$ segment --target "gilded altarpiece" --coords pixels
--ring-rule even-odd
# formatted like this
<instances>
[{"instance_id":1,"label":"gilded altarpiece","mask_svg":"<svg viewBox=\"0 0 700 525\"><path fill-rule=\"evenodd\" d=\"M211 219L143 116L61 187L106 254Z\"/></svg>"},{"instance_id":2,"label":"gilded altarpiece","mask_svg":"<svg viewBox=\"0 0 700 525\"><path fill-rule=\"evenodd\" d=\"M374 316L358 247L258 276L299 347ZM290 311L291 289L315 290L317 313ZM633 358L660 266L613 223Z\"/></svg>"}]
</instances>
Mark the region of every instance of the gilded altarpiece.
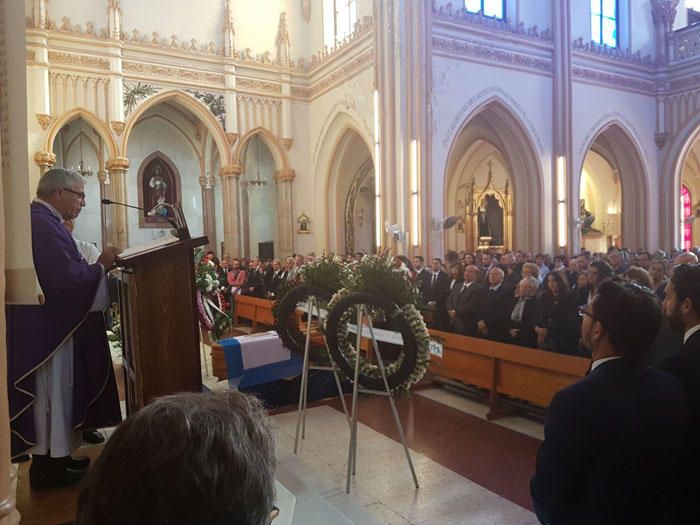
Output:
<instances>
[{"instance_id":1,"label":"gilded altarpiece","mask_svg":"<svg viewBox=\"0 0 700 525\"><path fill-rule=\"evenodd\" d=\"M473 176L468 183L460 188L458 195L464 195L464 202L460 199L457 204L457 209L463 213L463 223L458 225L459 231L463 229L466 236L466 251L473 252L478 250L495 249L501 251L511 250L513 245L513 197L509 178L505 178L504 186L500 187L495 184L492 169L493 164L489 161L488 165L489 171L485 186L478 186Z\"/></svg>"}]
</instances>

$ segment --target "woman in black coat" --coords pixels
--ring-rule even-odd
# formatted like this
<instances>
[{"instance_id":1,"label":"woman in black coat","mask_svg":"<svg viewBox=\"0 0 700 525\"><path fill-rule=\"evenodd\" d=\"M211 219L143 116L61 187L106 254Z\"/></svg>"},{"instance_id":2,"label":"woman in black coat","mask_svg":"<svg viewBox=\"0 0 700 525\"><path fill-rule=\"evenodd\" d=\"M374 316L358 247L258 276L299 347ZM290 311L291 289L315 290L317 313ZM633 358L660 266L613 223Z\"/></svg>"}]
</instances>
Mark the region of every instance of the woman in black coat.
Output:
<instances>
[{"instance_id":1,"label":"woman in black coat","mask_svg":"<svg viewBox=\"0 0 700 525\"><path fill-rule=\"evenodd\" d=\"M536 324L535 330L538 336L538 347L544 350L573 355L577 353L580 336L580 323L577 311L576 298L570 293L565 279L560 272L555 271L548 273L545 282L546 286L540 301L541 306L539 318Z\"/></svg>"}]
</instances>

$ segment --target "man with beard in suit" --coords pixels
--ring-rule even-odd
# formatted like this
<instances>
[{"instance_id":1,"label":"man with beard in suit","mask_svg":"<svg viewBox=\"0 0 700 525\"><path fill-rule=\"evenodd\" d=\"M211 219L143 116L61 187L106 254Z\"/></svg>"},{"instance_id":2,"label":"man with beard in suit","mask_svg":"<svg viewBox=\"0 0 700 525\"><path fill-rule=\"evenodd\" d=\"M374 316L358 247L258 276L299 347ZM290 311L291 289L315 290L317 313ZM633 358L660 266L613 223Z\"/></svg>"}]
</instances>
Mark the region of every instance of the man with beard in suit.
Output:
<instances>
[{"instance_id":1,"label":"man with beard in suit","mask_svg":"<svg viewBox=\"0 0 700 525\"><path fill-rule=\"evenodd\" d=\"M421 256L414 256L413 261L414 271L416 275L415 285L421 293L426 301L427 302L426 294L430 281L432 277L432 273L424 265L424 258Z\"/></svg>"},{"instance_id":2,"label":"man with beard in suit","mask_svg":"<svg viewBox=\"0 0 700 525\"><path fill-rule=\"evenodd\" d=\"M531 493L536 513L542 524L583 525L634 524L675 525L675 496L679 461L685 435L688 411L682 385L670 374L644 366L643 358L658 331L662 317L657 298L651 291L634 283L615 282L609 279L602 282L590 304L580 307L582 318L582 340L592 355L591 371L585 378L557 393L551 402L544 431L545 437L537 453L536 472L531 482Z\"/></svg>"},{"instance_id":3,"label":"man with beard in suit","mask_svg":"<svg viewBox=\"0 0 700 525\"><path fill-rule=\"evenodd\" d=\"M679 506L678 524L698 523L696 501L700 491L700 482L698 478L700 467L700 264L684 264L675 268L671 279L666 286L663 306L664 312L671 328L683 333L683 344L680 349L666 358L660 365L660 369L670 373L680 380L685 387L689 408L689 416L688 429L682 455L682 470L679 482L678 502Z\"/></svg>"},{"instance_id":4,"label":"man with beard in suit","mask_svg":"<svg viewBox=\"0 0 700 525\"><path fill-rule=\"evenodd\" d=\"M463 335L472 336L477 336L477 323L482 305L485 290L483 286L477 282L479 275L479 268L473 264L466 267L464 274L464 283L460 286L454 286L447 301L448 316L452 319L454 331Z\"/></svg>"},{"instance_id":5,"label":"man with beard in suit","mask_svg":"<svg viewBox=\"0 0 700 525\"><path fill-rule=\"evenodd\" d=\"M483 299L483 305L480 313L481 317L477 324L479 335L497 341L504 341L506 337L509 309L512 299L512 294L503 286L503 282L505 275L502 269L498 267L492 267L488 272L487 277L489 288Z\"/></svg>"}]
</instances>

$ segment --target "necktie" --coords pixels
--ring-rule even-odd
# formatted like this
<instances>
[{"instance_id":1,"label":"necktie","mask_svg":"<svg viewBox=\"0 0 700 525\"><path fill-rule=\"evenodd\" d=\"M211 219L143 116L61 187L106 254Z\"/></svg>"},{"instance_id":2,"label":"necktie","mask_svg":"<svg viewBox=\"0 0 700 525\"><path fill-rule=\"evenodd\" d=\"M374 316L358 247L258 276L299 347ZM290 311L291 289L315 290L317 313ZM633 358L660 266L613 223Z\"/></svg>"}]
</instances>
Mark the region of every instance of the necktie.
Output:
<instances>
[{"instance_id":1,"label":"necktie","mask_svg":"<svg viewBox=\"0 0 700 525\"><path fill-rule=\"evenodd\" d=\"M431 287L434 287L436 282L437 276L439 274L435 273L434 273L432 277L432 280Z\"/></svg>"}]
</instances>

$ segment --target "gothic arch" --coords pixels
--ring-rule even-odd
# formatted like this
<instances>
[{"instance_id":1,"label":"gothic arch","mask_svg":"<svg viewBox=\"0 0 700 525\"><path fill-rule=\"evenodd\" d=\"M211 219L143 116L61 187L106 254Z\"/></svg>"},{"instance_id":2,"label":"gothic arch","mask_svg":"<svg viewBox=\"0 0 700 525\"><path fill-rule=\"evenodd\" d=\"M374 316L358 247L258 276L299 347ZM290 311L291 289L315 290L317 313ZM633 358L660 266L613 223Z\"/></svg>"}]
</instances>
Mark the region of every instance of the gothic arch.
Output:
<instances>
[{"instance_id":1,"label":"gothic arch","mask_svg":"<svg viewBox=\"0 0 700 525\"><path fill-rule=\"evenodd\" d=\"M80 107L72 110L64 114L53 122L49 128L46 136L45 151L53 152L53 146L57 135L64 125L77 118L83 118L100 136L107 148L108 156L111 158L117 156L118 152L118 148L112 133L104 122L96 115L85 108Z\"/></svg>"},{"instance_id":2,"label":"gothic arch","mask_svg":"<svg viewBox=\"0 0 700 525\"><path fill-rule=\"evenodd\" d=\"M135 125L147 110L165 101L172 101L184 107L193 113L205 125L212 136L217 146L221 158L226 160L225 164L231 163L231 151L224 131L220 123L207 107L201 102L193 97L179 90L172 90L160 93L148 99L140 105L130 116L126 123L122 138L121 147L121 155L126 157L128 150L128 142Z\"/></svg>"},{"instance_id":3,"label":"gothic arch","mask_svg":"<svg viewBox=\"0 0 700 525\"><path fill-rule=\"evenodd\" d=\"M275 162L276 169L280 170L289 168L287 153L284 147L276 137L268 130L259 126L249 131L238 141L233 154L233 162L243 167L243 154L248 143L254 136L259 136L271 153Z\"/></svg>"},{"instance_id":4,"label":"gothic arch","mask_svg":"<svg viewBox=\"0 0 700 525\"><path fill-rule=\"evenodd\" d=\"M318 159L313 172L322 175L313 180L314 203L321 209L314 210L314 216L323 217L326 224L325 229L321 229L315 240L317 251L330 250L338 252L345 250L344 222L340 220L343 216L344 205L338 207L336 201L338 193L339 169L342 164L344 156L353 139L361 142L366 148L368 157L374 162L373 150L364 133L361 126L348 113L338 112L331 122L321 140Z\"/></svg>"},{"instance_id":5,"label":"gothic arch","mask_svg":"<svg viewBox=\"0 0 700 525\"><path fill-rule=\"evenodd\" d=\"M679 201L683 168L686 159L695 142L700 138L700 112L691 119L677 132L668 145L659 176L661 203L660 225L661 229L661 245L668 249L680 246L679 224L681 213Z\"/></svg>"},{"instance_id":6,"label":"gothic arch","mask_svg":"<svg viewBox=\"0 0 700 525\"><path fill-rule=\"evenodd\" d=\"M456 186L461 174L458 168L472 145L479 140L489 143L498 151L508 169L514 200L513 244L515 248L521 248L527 250L536 250L544 248L544 190L541 163L533 140L525 125L516 113L499 97L493 97L477 107L466 117L455 136L449 149L445 169L445 181L443 199L443 210L452 208L450 189Z\"/></svg>"},{"instance_id":7,"label":"gothic arch","mask_svg":"<svg viewBox=\"0 0 700 525\"><path fill-rule=\"evenodd\" d=\"M615 119L604 123L597 131L587 145L574 173L574 180L570 192L572 196L571 203L578 203L583 165L588 151L594 151L602 156L618 173L620 181L622 202L622 241L625 246L634 249L649 248L651 240L649 233L650 218L649 183L648 171L639 147L632 134L624 124ZM578 249L578 235L574 235L574 249Z\"/></svg>"}]
</instances>

